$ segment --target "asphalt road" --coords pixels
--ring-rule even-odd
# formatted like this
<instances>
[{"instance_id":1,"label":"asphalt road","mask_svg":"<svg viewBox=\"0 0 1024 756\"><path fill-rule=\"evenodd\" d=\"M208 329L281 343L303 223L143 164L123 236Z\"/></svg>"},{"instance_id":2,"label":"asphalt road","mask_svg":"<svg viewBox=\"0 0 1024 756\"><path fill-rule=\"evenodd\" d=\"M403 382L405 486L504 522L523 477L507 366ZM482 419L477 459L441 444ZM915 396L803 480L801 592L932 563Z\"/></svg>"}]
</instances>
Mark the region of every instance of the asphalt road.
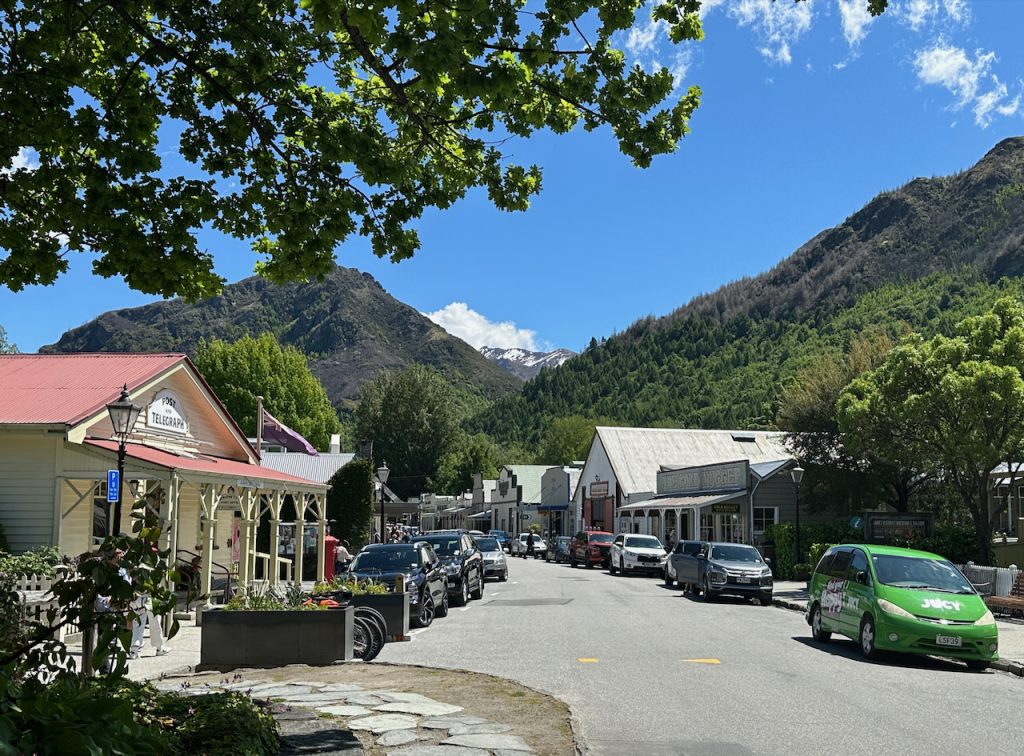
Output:
<instances>
[{"instance_id":1,"label":"asphalt road","mask_svg":"<svg viewBox=\"0 0 1024 756\"><path fill-rule=\"evenodd\" d=\"M998 672L972 673L961 664L924 657L890 657L880 664L863 661L853 641L813 642L801 613L730 599L707 605L651 578L612 576L605 572L512 558L509 583L488 583L484 598L415 634L411 642L388 644L379 658L384 661L473 670L504 676L560 697L573 708L584 744L592 754L874 754L1020 754L1024 740L1024 679Z\"/></svg>"}]
</instances>

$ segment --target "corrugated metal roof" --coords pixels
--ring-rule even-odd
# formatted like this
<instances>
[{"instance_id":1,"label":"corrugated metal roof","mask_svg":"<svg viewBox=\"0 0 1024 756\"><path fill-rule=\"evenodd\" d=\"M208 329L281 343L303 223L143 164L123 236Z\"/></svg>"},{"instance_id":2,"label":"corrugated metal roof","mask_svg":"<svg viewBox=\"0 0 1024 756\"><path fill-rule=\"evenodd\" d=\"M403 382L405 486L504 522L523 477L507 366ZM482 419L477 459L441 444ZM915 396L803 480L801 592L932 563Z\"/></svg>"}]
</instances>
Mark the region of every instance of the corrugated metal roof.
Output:
<instances>
[{"instance_id":1,"label":"corrugated metal roof","mask_svg":"<svg viewBox=\"0 0 1024 756\"><path fill-rule=\"evenodd\" d=\"M261 458L261 462L264 466L302 478L326 484L336 472L356 456L352 453L322 453L317 456L299 453L264 452Z\"/></svg>"},{"instance_id":2,"label":"corrugated metal roof","mask_svg":"<svg viewBox=\"0 0 1024 756\"><path fill-rule=\"evenodd\" d=\"M746 496L746 491L739 491L722 494L713 494L689 496L681 496L652 499L622 506L619 511L628 512L651 509L692 508L699 508L711 504L728 501Z\"/></svg>"},{"instance_id":3,"label":"corrugated metal roof","mask_svg":"<svg viewBox=\"0 0 1024 756\"><path fill-rule=\"evenodd\" d=\"M85 354L40 355L34 354L0 355L0 424L74 424L94 414L119 397L121 386L126 383L130 391L187 358L182 354L160 354L91 353Z\"/></svg>"},{"instance_id":4,"label":"corrugated metal roof","mask_svg":"<svg viewBox=\"0 0 1024 756\"><path fill-rule=\"evenodd\" d=\"M784 443L784 434L780 432L754 431L632 428L598 426L596 431L615 473L617 482L624 495L656 490L656 475L662 466L674 468L698 466L747 459L752 464L788 459L792 456Z\"/></svg>"},{"instance_id":5,"label":"corrugated metal roof","mask_svg":"<svg viewBox=\"0 0 1024 756\"><path fill-rule=\"evenodd\" d=\"M506 465L505 467L515 475L517 485L522 487L522 503L540 503L542 493L542 475L552 466L544 465Z\"/></svg>"},{"instance_id":6,"label":"corrugated metal roof","mask_svg":"<svg viewBox=\"0 0 1024 756\"><path fill-rule=\"evenodd\" d=\"M128 443L125 448L127 457L154 464L170 469L186 470L225 476L283 483L291 483L310 488L325 488L321 483L282 472L267 467L234 460L204 456L194 457L187 457L140 444ZM118 444L114 441L86 440L84 445L96 447L117 453Z\"/></svg>"}]
</instances>

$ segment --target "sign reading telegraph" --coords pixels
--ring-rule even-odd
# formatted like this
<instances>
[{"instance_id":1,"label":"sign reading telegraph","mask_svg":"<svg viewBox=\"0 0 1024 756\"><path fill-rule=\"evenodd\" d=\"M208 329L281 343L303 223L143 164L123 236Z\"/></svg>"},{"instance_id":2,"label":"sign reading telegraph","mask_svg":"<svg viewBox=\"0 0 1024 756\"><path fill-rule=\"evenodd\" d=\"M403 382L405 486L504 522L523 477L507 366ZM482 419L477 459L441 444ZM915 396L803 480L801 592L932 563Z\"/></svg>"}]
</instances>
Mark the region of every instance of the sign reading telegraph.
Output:
<instances>
[{"instance_id":1,"label":"sign reading telegraph","mask_svg":"<svg viewBox=\"0 0 1024 756\"><path fill-rule=\"evenodd\" d=\"M180 435L188 435L189 425L184 413L179 399L174 393L168 390L161 390L156 394L147 411L147 426L152 429Z\"/></svg>"}]
</instances>

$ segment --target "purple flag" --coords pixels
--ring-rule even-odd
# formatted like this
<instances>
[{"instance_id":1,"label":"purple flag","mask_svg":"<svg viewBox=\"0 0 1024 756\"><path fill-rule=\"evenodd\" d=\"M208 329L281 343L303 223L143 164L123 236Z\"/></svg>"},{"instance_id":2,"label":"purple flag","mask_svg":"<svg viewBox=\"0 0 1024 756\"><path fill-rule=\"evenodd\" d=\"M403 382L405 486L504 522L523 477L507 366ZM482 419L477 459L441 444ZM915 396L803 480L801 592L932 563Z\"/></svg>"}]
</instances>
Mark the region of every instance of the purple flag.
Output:
<instances>
[{"instance_id":1,"label":"purple flag","mask_svg":"<svg viewBox=\"0 0 1024 756\"><path fill-rule=\"evenodd\" d=\"M279 445L292 452L304 452L311 455L318 456L320 455L307 440L295 431L279 421L264 409L263 414L263 424L262 441Z\"/></svg>"}]
</instances>

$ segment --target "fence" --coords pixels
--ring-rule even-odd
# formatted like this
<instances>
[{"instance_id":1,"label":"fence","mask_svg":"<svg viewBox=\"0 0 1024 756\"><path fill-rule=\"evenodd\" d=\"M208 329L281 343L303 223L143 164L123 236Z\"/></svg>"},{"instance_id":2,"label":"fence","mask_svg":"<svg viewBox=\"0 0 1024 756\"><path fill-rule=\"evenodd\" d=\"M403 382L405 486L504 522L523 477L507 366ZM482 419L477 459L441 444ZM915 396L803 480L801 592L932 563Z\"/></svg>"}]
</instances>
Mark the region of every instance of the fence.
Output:
<instances>
[{"instance_id":1,"label":"fence","mask_svg":"<svg viewBox=\"0 0 1024 756\"><path fill-rule=\"evenodd\" d=\"M1008 568L998 567L980 566L969 562L965 565L956 565L983 596L1008 596L1014 583L1017 574L1020 570L1012 567Z\"/></svg>"},{"instance_id":2,"label":"fence","mask_svg":"<svg viewBox=\"0 0 1024 756\"><path fill-rule=\"evenodd\" d=\"M38 575L20 577L15 584L15 590L19 593L23 607L23 617L25 621L36 622L42 624L48 624L47 611L57 605L50 591L52 579ZM69 624L62 627L59 632L59 637L67 642L69 637L81 632L76 625Z\"/></svg>"}]
</instances>

